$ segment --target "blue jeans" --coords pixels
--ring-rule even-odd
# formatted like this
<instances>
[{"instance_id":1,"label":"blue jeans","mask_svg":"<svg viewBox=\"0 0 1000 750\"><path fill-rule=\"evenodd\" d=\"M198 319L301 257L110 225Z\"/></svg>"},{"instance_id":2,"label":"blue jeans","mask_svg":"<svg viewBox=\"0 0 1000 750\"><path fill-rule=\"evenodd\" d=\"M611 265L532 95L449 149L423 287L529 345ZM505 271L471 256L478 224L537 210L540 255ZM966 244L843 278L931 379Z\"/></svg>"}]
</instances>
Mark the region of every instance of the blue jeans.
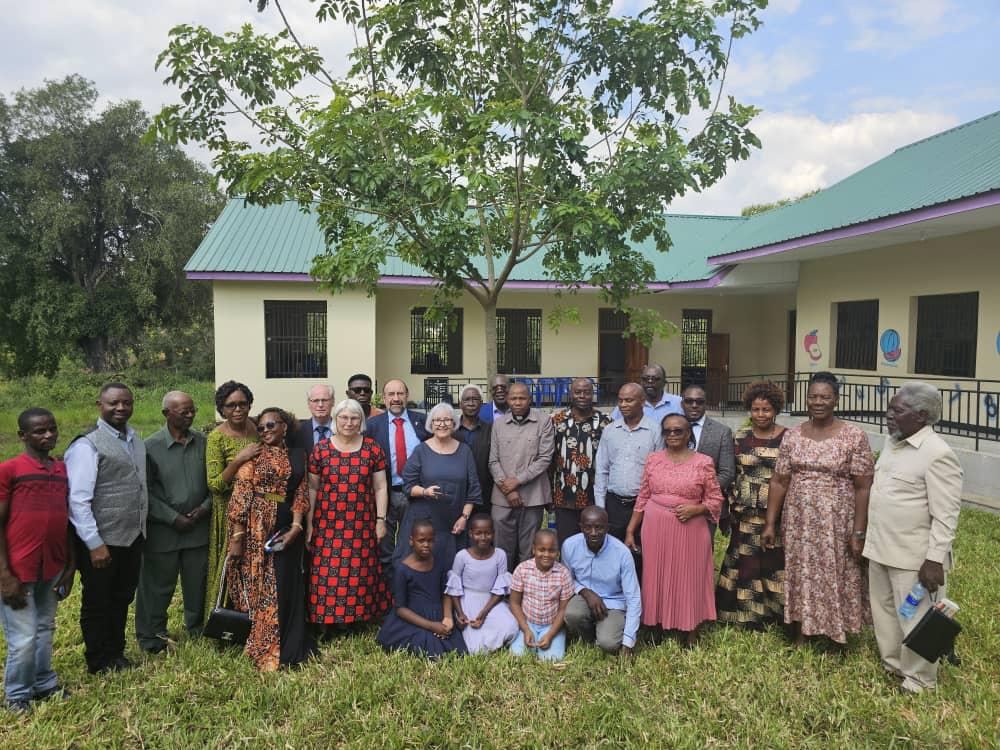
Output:
<instances>
[{"instance_id":1,"label":"blue jeans","mask_svg":"<svg viewBox=\"0 0 1000 750\"><path fill-rule=\"evenodd\" d=\"M563 659L565 654L565 628L561 629L553 638L548 649L542 650L535 648L526 649L523 632L518 632L516 639L511 643L510 650L516 655L520 656L529 651L537 655L539 659L558 661ZM546 635L551 625L540 625L528 622L529 627L536 642Z\"/></svg>"},{"instance_id":2,"label":"blue jeans","mask_svg":"<svg viewBox=\"0 0 1000 750\"><path fill-rule=\"evenodd\" d=\"M53 588L62 573L51 580L25 584L26 606L16 610L0 602L0 615L7 645L7 654L5 670L5 697L8 702L31 700L34 696L55 689L58 685L58 677L51 667L55 616L58 600Z\"/></svg>"}]
</instances>

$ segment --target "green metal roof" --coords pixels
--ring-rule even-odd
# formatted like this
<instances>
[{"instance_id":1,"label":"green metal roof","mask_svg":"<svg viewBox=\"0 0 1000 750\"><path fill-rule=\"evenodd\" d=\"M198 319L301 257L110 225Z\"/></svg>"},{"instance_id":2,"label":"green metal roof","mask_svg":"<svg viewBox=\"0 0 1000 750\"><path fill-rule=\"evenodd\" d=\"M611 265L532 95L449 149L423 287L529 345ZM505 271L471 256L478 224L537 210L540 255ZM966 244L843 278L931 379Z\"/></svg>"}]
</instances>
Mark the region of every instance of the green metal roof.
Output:
<instances>
[{"instance_id":1,"label":"green metal roof","mask_svg":"<svg viewBox=\"0 0 1000 750\"><path fill-rule=\"evenodd\" d=\"M899 149L884 158L807 199L748 218L724 216L668 215L667 227L673 244L668 253L657 253L651 240L639 247L655 266L657 282L680 283L710 279L726 258L708 258L767 246L1000 190L1000 111ZM324 251L324 241L314 217L291 202L264 208L248 205L240 198L229 202L185 268L193 273L309 274L312 258ZM380 271L383 276L428 277L425 271L390 256ZM539 254L516 268L512 281L537 281L546 279Z\"/></svg>"},{"instance_id":2,"label":"green metal roof","mask_svg":"<svg viewBox=\"0 0 1000 750\"><path fill-rule=\"evenodd\" d=\"M301 211L298 203L288 202L264 208L247 204L241 199L231 199L186 266L186 271L196 273L308 274L313 257L324 252L324 239L313 214ZM668 229L673 245L668 253L657 253L652 239L639 246L655 265L657 281L674 283L700 280L711 276L719 270L707 261L707 256L727 232L745 220L739 217L673 215L668 217ZM379 272L383 276L428 277L427 272L390 255ZM546 278L539 253L516 268L511 277L512 281L540 281Z\"/></svg>"},{"instance_id":3,"label":"green metal roof","mask_svg":"<svg viewBox=\"0 0 1000 750\"><path fill-rule=\"evenodd\" d=\"M729 235L709 255L719 255L757 248L912 211L1000 189L1000 112L996 112L904 147L807 199L756 215Z\"/></svg>"}]
</instances>

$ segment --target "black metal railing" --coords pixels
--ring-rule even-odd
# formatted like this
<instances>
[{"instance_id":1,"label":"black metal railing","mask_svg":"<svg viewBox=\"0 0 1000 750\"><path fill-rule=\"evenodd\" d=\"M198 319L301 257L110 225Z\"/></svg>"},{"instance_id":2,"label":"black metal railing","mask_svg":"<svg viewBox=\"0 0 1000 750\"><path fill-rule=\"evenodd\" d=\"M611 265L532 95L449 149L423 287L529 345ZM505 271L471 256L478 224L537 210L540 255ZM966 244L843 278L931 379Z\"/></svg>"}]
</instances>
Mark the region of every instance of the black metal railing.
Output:
<instances>
[{"instance_id":1,"label":"black metal railing","mask_svg":"<svg viewBox=\"0 0 1000 750\"><path fill-rule=\"evenodd\" d=\"M851 421L878 426L880 431L885 430L885 413L890 400L905 381L920 380L936 387L942 395L942 418L935 428L939 433L972 439L978 451L980 441L1000 442L1000 380L949 379L924 376L903 377L871 376L833 372L841 382L838 416ZM807 415L806 398L812 372L796 372L790 378L788 373L758 373L728 377L724 382L705 383L706 392L721 395L708 407L723 415L743 412L742 395L753 381L769 380L784 391L786 402L784 413L796 416ZM535 407L556 407L568 404L570 387L573 377L530 377L513 376L511 380L525 383L529 387ZM443 401L458 405L462 388L470 382L481 387L487 400L490 396L486 378L460 379L442 377L425 379L423 406L429 407ZM590 377L595 386L595 402L602 407L616 405L618 389L624 382L620 379ZM678 395L681 391L681 377L668 377L664 390Z\"/></svg>"}]
</instances>

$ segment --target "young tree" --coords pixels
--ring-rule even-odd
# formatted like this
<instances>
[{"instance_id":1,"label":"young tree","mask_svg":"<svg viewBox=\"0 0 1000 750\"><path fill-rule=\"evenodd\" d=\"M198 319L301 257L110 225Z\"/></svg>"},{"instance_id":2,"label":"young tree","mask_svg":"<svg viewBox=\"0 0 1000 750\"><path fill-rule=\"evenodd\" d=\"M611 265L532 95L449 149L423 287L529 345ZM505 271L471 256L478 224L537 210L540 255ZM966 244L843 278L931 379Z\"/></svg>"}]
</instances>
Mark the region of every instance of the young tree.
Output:
<instances>
[{"instance_id":1,"label":"young tree","mask_svg":"<svg viewBox=\"0 0 1000 750\"><path fill-rule=\"evenodd\" d=\"M614 16L612 0L315 0L317 21L348 23L358 39L346 76L333 77L315 48L304 45L290 25L277 35L256 34L250 26L222 35L189 24L176 27L158 63L182 92L182 104L164 108L154 120L154 131L169 140L202 142L215 152L214 166L232 194L262 206L289 198L316 212L327 239L327 252L314 260L312 274L333 292L357 285L374 294L380 265L389 253L419 267L437 280L433 304L436 311L446 310L464 289L484 308L487 370L496 371L496 301L516 266L539 254L549 277L571 293L584 285L597 286L607 302L630 312L633 332L645 340L670 328L654 314L631 303L653 277L653 266L632 245L652 237L661 252L670 246L664 207L687 190L702 190L722 177L730 160L744 159L759 142L747 127L756 110L730 99L719 107L731 42L756 28L766 0L655 0L633 16ZM249 121L266 148L261 152L233 136L227 118L234 112ZM323 96L302 94L302 83L323 84ZM702 124L691 132L681 122L689 114ZM285 20L279 1L270 2Z\"/></svg>"},{"instance_id":2,"label":"young tree","mask_svg":"<svg viewBox=\"0 0 1000 750\"><path fill-rule=\"evenodd\" d=\"M18 91L9 102L0 96L0 336L4 367L15 374L53 371L64 354L81 353L89 367L100 370L123 365L148 326L183 326L208 316L211 293L201 285L183 284L183 267L221 208L222 198L213 188L211 175L172 145L142 141L151 123L137 101L114 103L95 115L98 94L92 83L76 75L34 89Z\"/></svg>"}]
</instances>

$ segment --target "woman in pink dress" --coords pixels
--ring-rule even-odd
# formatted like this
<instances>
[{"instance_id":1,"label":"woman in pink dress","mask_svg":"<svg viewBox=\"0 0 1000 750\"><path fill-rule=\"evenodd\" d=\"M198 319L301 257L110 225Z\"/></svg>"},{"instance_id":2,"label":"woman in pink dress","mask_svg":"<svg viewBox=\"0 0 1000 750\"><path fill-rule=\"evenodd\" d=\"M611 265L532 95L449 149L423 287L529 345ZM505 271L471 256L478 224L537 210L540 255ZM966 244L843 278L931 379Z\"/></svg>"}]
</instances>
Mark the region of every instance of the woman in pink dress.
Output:
<instances>
[{"instance_id":1,"label":"woman in pink dress","mask_svg":"<svg viewBox=\"0 0 1000 750\"><path fill-rule=\"evenodd\" d=\"M810 420L786 432L770 484L766 524L761 536L764 548L775 548L778 538L778 518L785 551L785 622L794 625L796 645L803 645L807 636L825 636L837 644L845 644L849 633L857 633L872 620L861 556L866 532L868 503L874 468L873 456L865 432L834 417L840 387L834 375L821 371L812 377L806 398Z\"/></svg>"},{"instance_id":2,"label":"woman in pink dress","mask_svg":"<svg viewBox=\"0 0 1000 750\"><path fill-rule=\"evenodd\" d=\"M646 462L640 489L627 530L625 543L636 552L635 532L642 525L643 579L641 624L684 633L683 644L687 647L694 646L701 622L716 620L712 542L708 521L717 522L723 501L712 459L688 447L692 436L691 428L684 415L667 415L661 424L666 450L650 454Z\"/></svg>"}]
</instances>

